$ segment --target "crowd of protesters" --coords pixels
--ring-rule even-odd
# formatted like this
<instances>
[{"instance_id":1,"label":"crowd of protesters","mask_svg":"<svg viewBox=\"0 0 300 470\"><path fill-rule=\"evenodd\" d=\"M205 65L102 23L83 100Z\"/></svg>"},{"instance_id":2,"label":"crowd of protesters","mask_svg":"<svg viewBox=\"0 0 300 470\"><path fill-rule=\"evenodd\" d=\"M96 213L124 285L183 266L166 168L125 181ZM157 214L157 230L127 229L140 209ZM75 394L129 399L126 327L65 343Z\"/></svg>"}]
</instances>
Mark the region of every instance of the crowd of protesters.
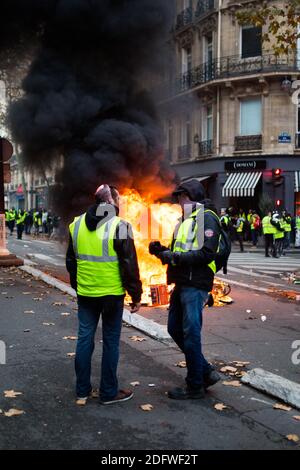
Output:
<instances>
[{"instance_id":1,"label":"crowd of protesters","mask_svg":"<svg viewBox=\"0 0 300 470\"><path fill-rule=\"evenodd\" d=\"M7 228L11 236L13 235L15 227L17 231L17 238L21 240L24 232L27 235L33 235L37 237L41 235L47 236L53 239L56 235L58 230L60 218L46 209L31 209L29 212L22 209L17 210L13 207L9 210L5 210L5 219Z\"/></svg>"},{"instance_id":2,"label":"crowd of protesters","mask_svg":"<svg viewBox=\"0 0 300 470\"><path fill-rule=\"evenodd\" d=\"M241 209L238 210L232 207L221 210L221 220L223 228L229 233L233 243L239 242L240 252L244 252L244 242L250 242L253 247L257 247L260 237L264 236L265 256L268 257L272 256L278 258L285 254L291 248L292 243L296 248L300 248L300 212L296 217L292 217L286 210L278 211L279 210L268 211L264 214L260 214L259 211L252 209L248 211Z\"/></svg>"}]
</instances>

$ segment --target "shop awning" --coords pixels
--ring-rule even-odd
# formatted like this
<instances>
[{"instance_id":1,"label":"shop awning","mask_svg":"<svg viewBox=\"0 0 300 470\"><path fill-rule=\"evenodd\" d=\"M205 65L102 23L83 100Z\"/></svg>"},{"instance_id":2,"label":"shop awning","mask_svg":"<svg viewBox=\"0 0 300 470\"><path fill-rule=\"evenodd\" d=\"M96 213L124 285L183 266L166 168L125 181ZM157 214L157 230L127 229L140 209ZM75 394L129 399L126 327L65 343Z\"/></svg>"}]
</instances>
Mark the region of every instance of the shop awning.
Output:
<instances>
[{"instance_id":1,"label":"shop awning","mask_svg":"<svg viewBox=\"0 0 300 470\"><path fill-rule=\"evenodd\" d=\"M295 192L300 192L300 171L296 171L295 174Z\"/></svg>"},{"instance_id":2,"label":"shop awning","mask_svg":"<svg viewBox=\"0 0 300 470\"><path fill-rule=\"evenodd\" d=\"M258 183L262 176L262 172L249 172L245 173L232 173L228 178L224 186L223 191L223 197L253 197L255 192L256 187Z\"/></svg>"}]
</instances>

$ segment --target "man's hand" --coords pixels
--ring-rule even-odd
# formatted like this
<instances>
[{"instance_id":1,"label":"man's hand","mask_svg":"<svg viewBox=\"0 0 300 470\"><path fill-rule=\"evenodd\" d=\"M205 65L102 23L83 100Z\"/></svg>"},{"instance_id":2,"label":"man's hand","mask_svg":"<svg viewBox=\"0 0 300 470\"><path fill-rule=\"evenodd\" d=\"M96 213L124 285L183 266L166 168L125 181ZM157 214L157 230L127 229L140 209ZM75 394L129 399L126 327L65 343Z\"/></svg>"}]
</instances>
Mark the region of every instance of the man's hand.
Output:
<instances>
[{"instance_id":1,"label":"man's hand","mask_svg":"<svg viewBox=\"0 0 300 470\"><path fill-rule=\"evenodd\" d=\"M149 244L149 253L152 255L157 256L161 253L163 248L162 247L161 243L158 241L154 241Z\"/></svg>"},{"instance_id":2,"label":"man's hand","mask_svg":"<svg viewBox=\"0 0 300 470\"><path fill-rule=\"evenodd\" d=\"M177 264L175 262L175 253L169 250L161 252L158 256L160 260L161 259L163 265L169 264L173 265Z\"/></svg>"},{"instance_id":3,"label":"man's hand","mask_svg":"<svg viewBox=\"0 0 300 470\"><path fill-rule=\"evenodd\" d=\"M130 313L132 313L130 314L136 313L140 310L141 306L141 303L134 303L134 301L131 305Z\"/></svg>"}]
</instances>

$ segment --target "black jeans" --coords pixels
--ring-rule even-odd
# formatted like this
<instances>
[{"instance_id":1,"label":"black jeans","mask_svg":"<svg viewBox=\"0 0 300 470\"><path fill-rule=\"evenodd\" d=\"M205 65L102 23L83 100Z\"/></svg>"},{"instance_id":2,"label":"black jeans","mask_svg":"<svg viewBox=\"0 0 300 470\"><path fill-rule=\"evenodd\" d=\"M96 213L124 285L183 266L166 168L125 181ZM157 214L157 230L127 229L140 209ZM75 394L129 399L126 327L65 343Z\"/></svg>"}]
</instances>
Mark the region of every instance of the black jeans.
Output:
<instances>
[{"instance_id":1,"label":"black jeans","mask_svg":"<svg viewBox=\"0 0 300 470\"><path fill-rule=\"evenodd\" d=\"M91 380L91 360L95 345L94 340L100 316L102 314L102 324L103 346L100 393L101 399L105 401L113 399L117 395L118 391L117 369L119 358L119 346L124 305L124 296L110 296L94 298L78 296L78 309L79 327L77 347L76 352L75 367L77 379L76 391L78 397L84 397L88 396L92 389Z\"/></svg>"},{"instance_id":2,"label":"black jeans","mask_svg":"<svg viewBox=\"0 0 300 470\"><path fill-rule=\"evenodd\" d=\"M274 253L274 245L273 234L266 234L264 235L265 241L265 253L266 257L269 256L269 250L272 250L272 253Z\"/></svg>"},{"instance_id":3,"label":"black jeans","mask_svg":"<svg viewBox=\"0 0 300 470\"><path fill-rule=\"evenodd\" d=\"M22 239L22 235L24 230L24 224L17 224L17 237L18 239Z\"/></svg>"},{"instance_id":4,"label":"black jeans","mask_svg":"<svg viewBox=\"0 0 300 470\"><path fill-rule=\"evenodd\" d=\"M239 242L240 246L240 251L243 252L244 252L243 239L243 234L242 232L238 232L237 234L237 238Z\"/></svg>"}]
</instances>

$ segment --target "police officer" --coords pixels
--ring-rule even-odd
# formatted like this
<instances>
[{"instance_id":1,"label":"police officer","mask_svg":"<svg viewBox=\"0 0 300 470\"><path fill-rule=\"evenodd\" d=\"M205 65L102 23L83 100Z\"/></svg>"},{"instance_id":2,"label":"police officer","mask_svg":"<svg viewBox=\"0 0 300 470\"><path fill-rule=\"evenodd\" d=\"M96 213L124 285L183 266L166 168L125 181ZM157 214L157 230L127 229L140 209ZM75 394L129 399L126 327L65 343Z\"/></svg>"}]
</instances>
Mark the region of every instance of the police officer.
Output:
<instances>
[{"instance_id":1,"label":"police officer","mask_svg":"<svg viewBox=\"0 0 300 470\"><path fill-rule=\"evenodd\" d=\"M284 210L282 214L283 220L283 227L285 231L284 242L284 249L289 251L291 242L292 222L292 218L290 214L285 211Z\"/></svg>"},{"instance_id":2,"label":"police officer","mask_svg":"<svg viewBox=\"0 0 300 470\"><path fill-rule=\"evenodd\" d=\"M77 291L78 303L79 328L75 364L77 380L76 386L77 396L85 404L92 390L91 381L91 360L94 347L94 338L100 316L102 316L103 350L100 390L100 402L105 405L129 400L133 395L132 391L119 389L117 377L117 369L119 357L119 344L121 331L125 291L132 297L132 313L139 311L142 291L136 252L131 227L128 223L118 217L119 209L119 194L116 189L105 184L99 187L95 194L96 204L89 208L87 212L76 218L70 225L70 240L66 260L66 265L69 272L72 287Z\"/></svg>"},{"instance_id":3,"label":"police officer","mask_svg":"<svg viewBox=\"0 0 300 470\"><path fill-rule=\"evenodd\" d=\"M277 231L276 227L271 223L272 213L270 210L267 215L263 218L262 223L263 232L265 241L265 257L270 257L269 250L272 250L272 253L274 253L274 236Z\"/></svg>"},{"instance_id":4,"label":"police officer","mask_svg":"<svg viewBox=\"0 0 300 470\"><path fill-rule=\"evenodd\" d=\"M181 184L174 193L183 211L183 216L175 230L170 249L161 246L159 242L152 242L149 247L150 253L161 259L162 263L168 265L167 276L168 284L175 284L175 288L171 296L168 323L168 331L170 335L185 355L187 366L186 388L176 388L168 392L169 398L177 400L194 399L202 399L205 395L205 389L217 383L220 377L203 356L201 342L202 312L208 298L209 293L212 289L216 268L215 258L219 247L221 228L220 221L215 208L210 201L205 200L205 191L203 185L196 180L192 180ZM205 204L204 223L204 242L202 247L200 238L201 232L201 220L199 216L202 210L198 203Z\"/></svg>"}]
</instances>

